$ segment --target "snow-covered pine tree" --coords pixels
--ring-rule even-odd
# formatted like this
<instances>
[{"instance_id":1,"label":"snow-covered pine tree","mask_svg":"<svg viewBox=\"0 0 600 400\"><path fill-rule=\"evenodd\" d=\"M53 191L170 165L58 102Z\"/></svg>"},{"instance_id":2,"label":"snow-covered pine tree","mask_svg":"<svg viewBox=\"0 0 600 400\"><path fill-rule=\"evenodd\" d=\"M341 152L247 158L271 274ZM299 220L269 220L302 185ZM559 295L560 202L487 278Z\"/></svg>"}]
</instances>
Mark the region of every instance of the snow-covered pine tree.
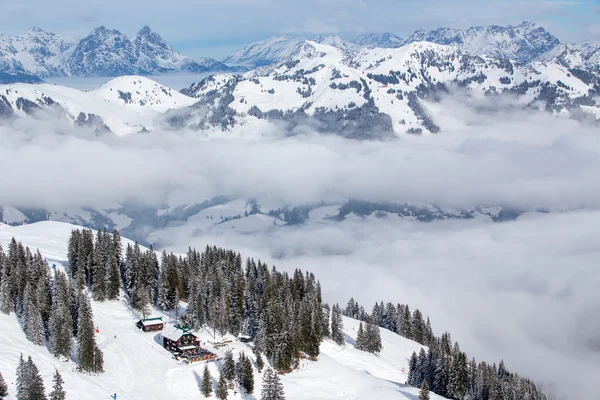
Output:
<instances>
[{"instance_id":1,"label":"snow-covered pine tree","mask_svg":"<svg viewBox=\"0 0 600 400\"><path fill-rule=\"evenodd\" d=\"M331 337L330 325L331 311L331 310L328 304L324 304L323 307L323 313L322 328L322 333L324 337Z\"/></svg>"},{"instance_id":2,"label":"snow-covered pine tree","mask_svg":"<svg viewBox=\"0 0 600 400\"><path fill-rule=\"evenodd\" d=\"M3 399L8 396L8 387L0 371L0 399Z\"/></svg>"},{"instance_id":3,"label":"snow-covered pine tree","mask_svg":"<svg viewBox=\"0 0 600 400\"><path fill-rule=\"evenodd\" d=\"M105 371L103 369L104 360L103 358L103 354L99 347L98 348L97 344L94 350L94 357L93 361L94 363L94 367L93 372L97 373Z\"/></svg>"},{"instance_id":4,"label":"snow-covered pine tree","mask_svg":"<svg viewBox=\"0 0 600 400\"><path fill-rule=\"evenodd\" d=\"M412 327L412 318L410 310L408 305L405 305L404 307L401 326L402 326L402 330L401 335L402 336L406 338L411 339L413 338Z\"/></svg>"},{"instance_id":5,"label":"snow-covered pine tree","mask_svg":"<svg viewBox=\"0 0 600 400\"><path fill-rule=\"evenodd\" d=\"M408 385L415 386L415 374L417 366L418 358L416 352L413 352L409 360L409 369L407 379L407 383Z\"/></svg>"},{"instance_id":6,"label":"snow-covered pine tree","mask_svg":"<svg viewBox=\"0 0 600 400\"><path fill-rule=\"evenodd\" d=\"M50 393L49 396L49 400L65 400L66 396L66 392L64 391L63 386L64 381L61 376L57 369L55 372L53 379L54 384L53 385L53 389Z\"/></svg>"},{"instance_id":7,"label":"snow-covered pine tree","mask_svg":"<svg viewBox=\"0 0 600 400\"><path fill-rule=\"evenodd\" d=\"M382 346L379 327L373 324L367 323L365 334L365 338L366 346L365 350L372 353L378 353L382 350Z\"/></svg>"},{"instance_id":8,"label":"snow-covered pine tree","mask_svg":"<svg viewBox=\"0 0 600 400\"><path fill-rule=\"evenodd\" d=\"M9 262L5 259L3 263L0 266L2 270L2 274L3 278L0 284L0 312L3 312L5 314L10 314L11 311L14 311L12 293L11 278L11 273L9 267Z\"/></svg>"},{"instance_id":9,"label":"snow-covered pine tree","mask_svg":"<svg viewBox=\"0 0 600 400\"><path fill-rule=\"evenodd\" d=\"M255 348L254 352L256 356L256 362L258 371L261 372L264 366L264 362L261 355L261 352Z\"/></svg>"},{"instance_id":10,"label":"snow-covered pine tree","mask_svg":"<svg viewBox=\"0 0 600 400\"><path fill-rule=\"evenodd\" d=\"M355 347L359 350L365 350L366 348L366 340L365 333L362 322L359 323L359 328L357 334L355 345Z\"/></svg>"},{"instance_id":11,"label":"snow-covered pine tree","mask_svg":"<svg viewBox=\"0 0 600 400\"><path fill-rule=\"evenodd\" d=\"M45 393L45 389L43 381L39 371L37 367L32 360L33 359L29 356L27 361L25 370L26 370L28 380L27 389L28 394L27 400L47 400Z\"/></svg>"},{"instance_id":12,"label":"snow-covered pine tree","mask_svg":"<svg viewBox=\"0 0 600 400\"><path fill-rule=\"evenodd\" d=\"M416 309L413 314L412 319L412 332L413 340L423 345L425 341L426 329L422 314L419 309Z\"/></svg>"},{"instance_id":13,"label":"snow-covered pine tree","mask_svg":"<svg viewBox=\"0 0 600 400\"><path fill-rule=\"evenodd\" d=\"M114 240L110 242L109 248L108 265L106 273L106 298L109 300L114 300L119 296L122 283L121 279L120 268L119 263L117 257L117 253L114 246Z\"/></svg>"},{"instance_id":14,"label":"snow-covered pine tree","mask_svg":"<svg viewBox=\"0 0 600 400\"><path fill-rule=\"evenodd\" d=\"M92 310L89 298L85 294L81 294L79 303L80 303L78 314L77 356L78 356L79 367L82 371L89 372L100 372L96 360L99 353L101 354L100 350L97 348L95 340L95 333Z\"/></svg>"},{"instance_id":15,"label":"snow-covered pine tree","mask_svg":"<svg viewBox=\"0 0 600 400\"><path fill-rule=\"evenodd\" d=\"M254 376L252 364L249 358L245 357L244 365L242 386L243 386L247 394L252 394L254 390Z\"/></svg>"},{"instance_id":16,"label":"snow-covered pine tree","mask_svg":"<svg viewBox=\"0 0 600 400\"><path fill-rule=\"evenodd\" d=\"M217 399L222 400L226 400L228 396L227 380L226 379L223 373L224 372L221 372L215 393Z\"/></svg>"},{"instance_id":17,"label":"snow-covered pine tree","mask_svg":"<svg viewBox=\"0 0 600 400\"><path fill-rule=\"evenodd\" d=\"M30 288L26 293L28 294L26 301L26 337L33 343L40 346L45 344L45 331L41 313L34 301L33 294L34 289Z\"/></svg>"},{"instance_id":18,"label":"snow-covered pine tree","mask_svg":"<svg viewBox=\"0 0 600 400\"><path fill-rule=\"evenodd\" d=\"M29 397L29 391L30 381L28 369L22 353L21 353L20 357L16 371L16 390L17 388L16 396L17 400L27 400Z\"/></svg>"},{"instance_id":19,"label":"snow-covered pine tree","mask_svg":"<svg viewBox=\"0 0 600 400\"><path fill-rule=\"evenodd\" d=\"M424 380L420 390L418 399L421 400L430 400L429 390L429 386L427 380Z\"/></svg>"},{"instance_id":20,"label":"snow-covered pine tree","mask_svg":"<svg viewBox=\"0 0 600 400\"><path fill-rule=\"evenodd\" d=\"M224 357L223 364L222 374L228 382L233 382L235 378L235 363L232 350L227 350Z\"/></svg>"},{"instance_id":21,"label":"snow-covered pine tree","mask_svg":"<svg viewBox=\"0 0 600 400\"><path fill-rule=\"evenodd\" d=\"M281 382L277 373L270 368L268 368L265 373L263 377L263 384L261 392L261 400L285 400L284 388Z\"/></svg>"},{"instance_id":22,"label":"snow-covered pine tree","mask_svg":"<svg viewBox=\"0 0 600 400\"><path fill-rule=\"evenodd\" d=\"M335 304L332 309L331 320L331 337L333 341L339 345L343 345L345 342L343 331L343 321L342 317L341 310L338 304Z\"/></svg>"},{"instance_id":23,"label":"snow-covered pine tree","mask_svg":"<svg viewBox=\"0 0 600 400\"><path fill-rule=\"evenodd\" d=\"M201 385L201 392L205 397L209 397L213 390L212 387L212 381L210 372L207 364L206 363L203 372L202 380Z\"/></svg>"},{"instance_id":24,"label":"snow-covered pine tree","mask_svg":"<svg viewBox=\"0 0 600 400\"><path fill-rule=\"evenodd\" d=\"M501 381L500 380L496 378L495 381L492 392L491 393L490 400L506 400L506 396L505 396Z\"/></svg>"}]
</instances>

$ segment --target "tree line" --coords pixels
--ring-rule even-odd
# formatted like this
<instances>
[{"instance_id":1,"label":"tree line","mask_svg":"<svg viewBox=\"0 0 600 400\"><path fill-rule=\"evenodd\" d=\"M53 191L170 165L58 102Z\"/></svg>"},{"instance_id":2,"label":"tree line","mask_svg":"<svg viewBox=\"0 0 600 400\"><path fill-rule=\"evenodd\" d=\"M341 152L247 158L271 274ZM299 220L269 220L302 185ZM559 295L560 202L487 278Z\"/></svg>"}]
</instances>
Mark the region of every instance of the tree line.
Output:
<instances>
[{"instance_id":1,"label":"tree line","mask_svg":"<svg viewBox=\"0 0 600 400\"><path fill-rule=\"evenodd\" d=\"M409 361L409 368L407 384L422 388L423 393L433 392L441 396L457 400L546 400L546 395L531 381L507 370L503 360L498 365L484 362L477 363L473 357L470 361L465 352L461 351L459 343L452 341L450 333L444 332L439 338L433 334L429 317L424 317L420 310L416 309L411 313L409 305L379 302L375 304L370 315L358 302L351 298L344 311L344 315L382 327L428 347L427 351L423 348L418 353L413 353Z\"/></svg>"}]
</instances>

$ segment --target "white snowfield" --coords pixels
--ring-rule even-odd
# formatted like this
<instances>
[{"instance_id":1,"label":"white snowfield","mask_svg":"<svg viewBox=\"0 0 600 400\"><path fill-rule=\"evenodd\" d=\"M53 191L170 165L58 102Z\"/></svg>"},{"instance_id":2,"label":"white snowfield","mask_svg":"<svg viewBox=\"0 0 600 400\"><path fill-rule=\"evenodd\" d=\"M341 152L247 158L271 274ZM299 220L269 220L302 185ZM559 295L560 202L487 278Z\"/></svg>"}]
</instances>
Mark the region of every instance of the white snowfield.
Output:
<instances>
[{"instance_id":1,"label":"white snowfield","mask_svg":"<svg viewBox=\"0 0 600 400\"><path fill-rule=\"evenodd\" d=\"M115 393L120 400L137 399L203 399L199 389L204 363L185 365L174 360L162 346L160 332L145 333L136 328L135 324L139 317L123 300L107 302L92 302L95 324L98 328L96 339L104 354L105 372L95 376L77 373L73 362L63 362L53 357L45 347L34 345L26 339L14 315L0 314L0 370L9 386L9 400L15 400L15 372L19 355L31 356L41 372L48 393L52 384L52 376L56 367L64 378L68 399L107 399ZM417 399L418 389L405 385L409 358L413 351L419 351L422 346L381 328L383 351L379 356L356 350L353 345L358 327L358 321L344 317L345 346L339 346L326 339L321 346L321 354L316 362L302 360L299 369L282 376L287 400L302 400ZM33 248L39 248L51 263L65 263L68 235L78 226L57 222L41 222L35 224L13 227L0 224L0 242L5 248L12 237ZM230 347L236 356L241 350L254 360L250 345L236 341L217 350L208 342L214 342L211 329L197 332L205 347L221 355ZM260 399L261 375L255 370L255 390L252 396L229 390L229 399ZM209 367L215 385L218 378L218 363L212 362ZM163 317L169 322L169 316L154 309L154 315ZM432 393L431 399L444 399Z\"/></svg>"},{"instance_id":2,"label":"white snowfield","mask_svg":"<svg viewBox=\"0 0 600 400\"><path fill-rule=\"evenodd\" d=\"M123 76L111 80L94 90L86 92L64 86L49 84L22 84L0 85L0 94L6 98L17 116L25 116L26 112L18 104L24 99L39 105L49 104L47 98L60 105L67 112L67 116L71 121L76 120L80 113L89 114L94 114L101 117L110 130L116 134L121 135L138 132L144 129L151 129L154 125L154 119L168 110L187 107L194 104L196 100L147 78L139 76Z\"/></svg>"},{"instance_id":3,"label":"white snowfield","mask_svg":"<svg viewBox=\"0 0 600 400\"><path fill-rule=\"evenodd\" d=\"M274 110L295 111L302 109L309 115L314 115L318 110L347 111L367 103L365 83L379 111L390 116L394 131L399 135L414 129L427 130L420 116L409 103L409 96L420 92L423 86L441 84L458 84L481 94L489 92L500 93L504 90L520 93L514 100L522 106L531 104L543 108L543 85L549 85L555 88L558 97L555 102L559 107L586 96L593 90L593 84L582 81L572 74L567 67L555 62L536 61L525 64L520 64L484 56L474 58L456 47L426 42L414 42L398 48L365 48L354 51L347 51L341 48L311 41L306 41L295 49L287 62L265 67L246 73L233 92L234 99L229 106L237 112L237 123L251 125L256 118L248 114L255 106L263 112ZM189 95L199 97L232 81L232 75L214 75L211 81L191 86ZM600 107L597 103L582 110L595 114ZM422 102L426 114L431 112L427 102ZM568 113L568 106L555 113Z\"/></svg>"}]
</instances>

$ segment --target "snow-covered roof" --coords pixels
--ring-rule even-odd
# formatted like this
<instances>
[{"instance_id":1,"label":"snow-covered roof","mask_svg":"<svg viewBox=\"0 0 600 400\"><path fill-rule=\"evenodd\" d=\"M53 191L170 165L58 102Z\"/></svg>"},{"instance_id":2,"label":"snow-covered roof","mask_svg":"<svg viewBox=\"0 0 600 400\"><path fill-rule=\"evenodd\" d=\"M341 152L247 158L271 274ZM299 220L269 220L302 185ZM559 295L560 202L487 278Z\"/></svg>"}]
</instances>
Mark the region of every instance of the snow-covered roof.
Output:
<instances>
[{"instance_id":1,"label":"snow-covered roof","mask_svg":"<svg viewBox=\"0 0 600 400\"><path fill-rule=\"evenodd\" d=\"M162 336L170 340L175 342L179 340L183 335L188 334L192 334L194 333L190 330L185 330L180 327L178 327L174 326L167 330L162 334Z\"/></svg>"},{"instance_id":2,"label":"snow-covered roof","mask_svg":"<svg viewBox=\"0 0 600 400\"><path fill-rule=\"evenodd\" d=\"M151 326L164 324L164 322L162 319L162 317L157 317L153 318L150 318L141 320L142 325L145 326Z\"/></svg>"}]
</instances>

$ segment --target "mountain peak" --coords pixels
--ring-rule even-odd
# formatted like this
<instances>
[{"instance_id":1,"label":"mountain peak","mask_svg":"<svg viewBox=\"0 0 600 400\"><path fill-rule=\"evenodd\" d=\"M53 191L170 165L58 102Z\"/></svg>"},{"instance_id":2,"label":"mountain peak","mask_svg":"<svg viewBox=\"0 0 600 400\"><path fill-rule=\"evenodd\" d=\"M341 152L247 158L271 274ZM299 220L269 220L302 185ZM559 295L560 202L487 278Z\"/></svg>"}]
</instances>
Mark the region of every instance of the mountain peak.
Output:
<instances>
[{"instance_id":1,"label":"mountain peak","mask_svg":"<svg viewBox=\"0 0 600 400\"><path fill-rule=\"evenodd\" d=\"M453 45L468 53L480 55L485 55L516 60L522 62L530 61L551 50L560 44L559 40L534 22L524 21L516 26L503 26L493 25L485 27L479 26L464 30L448 28L441 28L429 31L421 30L416 30L404 40L403 44L419 41L427 41L447 45Z\"/></svg>"},{"instance_id":2,"label":"mountain peak","mask_svg":"<svg viewBox=\"0 0 600 400\"><path fill-rule=\"evenodd\" d=\"M149 25L144 25L139 31L137 34L137 36L148 36L154 34L154 32Z\"/></svg>"}]
</instances>

